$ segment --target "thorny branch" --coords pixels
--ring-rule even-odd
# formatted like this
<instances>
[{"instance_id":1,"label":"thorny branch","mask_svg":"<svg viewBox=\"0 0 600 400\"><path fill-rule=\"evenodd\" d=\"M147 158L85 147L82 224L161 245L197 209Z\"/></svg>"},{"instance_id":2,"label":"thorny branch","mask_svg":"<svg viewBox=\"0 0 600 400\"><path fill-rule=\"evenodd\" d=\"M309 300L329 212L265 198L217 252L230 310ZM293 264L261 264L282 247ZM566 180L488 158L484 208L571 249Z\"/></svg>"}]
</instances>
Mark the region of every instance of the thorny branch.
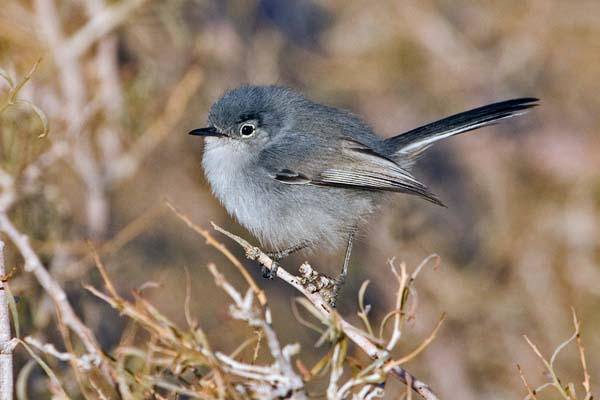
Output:
<instances>
[{"instance_id":1,"label":"thorny branch","mask_svg":"<svg viewBox=\"0 0 600 400\"><path fill-rule=\"evenodd\" d=\"M306 297L318 312L322 314L324 319L334 319L340 331L364 351L374 360L373 370L376 366L387 373L391 373L427 400L439 399L427 384L414 376L394 362L389 362L391 356L389 351L375 344L373 338L368 334L357 328L342 318L331 307L329 301L331 285L328 283L331 279L315 272L309 264L305 263L300 268L300 276L293 275L280 266L274 271L276 276L292 286ZM242 238L223 229L213 223L213 227L239 244L244 250L248 259L258 261L260 265L272 271L275 262L268 255L259 248L252 245ZM187 217L170 206L183 221L206 238L208 242L214 245L219 243L207 231L194 225ZM362 383L375 379L375 376L362 377ZM376 378L380 381L385 380L384 376L377 375ZM427 341L433 339L437 328ZM343 388L348 390L352 385Z\"/></svg>"}]
</instances>

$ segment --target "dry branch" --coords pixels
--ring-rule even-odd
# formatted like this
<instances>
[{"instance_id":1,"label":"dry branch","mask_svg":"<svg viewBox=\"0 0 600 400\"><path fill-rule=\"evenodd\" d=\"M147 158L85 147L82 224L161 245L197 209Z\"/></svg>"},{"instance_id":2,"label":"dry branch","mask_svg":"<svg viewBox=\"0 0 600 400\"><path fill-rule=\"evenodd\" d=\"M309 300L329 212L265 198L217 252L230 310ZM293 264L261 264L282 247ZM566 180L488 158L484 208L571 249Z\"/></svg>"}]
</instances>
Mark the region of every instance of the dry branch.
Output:
<instances>
[{"instance_id":1,"label":"dry branch","mask_svg":"<svg viewBox=\"0 0 600 400\"><path fill-rule=\"evenodd\" d=\"M271 354L275 362L271 367L262 367L254 365L245 365L217 352L219 360L232 366L229 372L237 374L241 371L245 371L245 376L254 379L258 378L259 384L253 387L254 393L261 393L269 398L287 397L298 400L306 399L302 378L296 373L292 366L291 357L300 351L298 345L287 345L282 349L277 335L268 321L260 316L260 312L253 307L253 292L250 288L243 298L228 282L223 275L219 273L214 265L209 265L209 269L218 285L223 288L235 303L230 312L233 317L242 320L247 321L249 325L261 329L265 336ZM271 383L264 387L264 381Z\"/></svg>"},{"instance_id":2,"label":"dry branch","mask_svg":"<svg viewBox=\"0 0 600 400\"><path fill-rule=\"evenodd\" d=\"M580 333L580 324L577 318L574 308L571 308L573 321L574 331L573 335L558 345L555 349L549 361L543 355L536 345L524 334L524 338L537 357L541 360L546 369L546 374L549 378L549 381L532 390L526 380L519 365L517 367L528 392L525 400L530 399L535 400L538 393L543 389L553 386L563 400L576 400L577 396L575 390L575 385L570 382L565 385L559 377L554 367L554 363L559 353L568 345L572 342L576 341L580 360L582 365L583 373L583 378L582 385L585 391L584 400L593 400L593 395L591 390L590 377L587 367L584 348L581 342Z\"/></svg>"},{"instance_id":3,"label":"dry branch","mask_svg":"<svg viewBox=\"0 0 600 400\"><path fill-rule=\"evenodd\" d=\"M4 232L10 239L16 247L22 256L25 262L25 270L32 273L43 288L53 301L63 323L67 326L78 336L85 347L88 353L96 356L98 365L102 363L104 356L92 332L79 318L75 313L64 291L44 267L39 258L29 243L28 237L20 233L12 223L5 213L0 213L0 232Z\"/></svg>"},{"instance_id":4,"label":"dry branch","mask_svg":"<svg viewBox=\"0 0 600 400\"><path fill-rule=\"evenodd\" d=\"M315 272L306 262L300 267L301 276L295 276L279 266L273 270L275 263L268 255L259 248L251 245L245 240L219 227L213 223L214 228L236 242L244 249L247 258L258 262L264 267L274 272L274 275L281 279L302 293L325 318L335 318L341 331L374 360L382 365L390 359L390 352L377 346L368 334L355 327L341 317L331 307L329 302L330 294L330 288L327 282L330 278L318 274L317 280L324 282L321 287L325 293L319 290L320 286L315 286ZM398 365L392 365L388 371L408 385L417 393L427 400L434 400L438 398L428 385ZM209 242L218 243L207 231L197 228ZM189 226L195 226L186 217ZM183 215L178 213L180 217Z\"/></svg>"},{"instance_id":5,"label":"dry branch","mask_svg":"<svg viewBox=\"0 0 600 400\"><path fill-rule=\"evenodd\" d=\"M5 289L4 281L6 276L6 271L4 261L4 242L0 240L0 327L0 400L5 400L12 399L13 389L13 376L12 353L14 345L11 339L11 334L8 301L7 297L9 295Z\"/></svg>"}]
</instances>

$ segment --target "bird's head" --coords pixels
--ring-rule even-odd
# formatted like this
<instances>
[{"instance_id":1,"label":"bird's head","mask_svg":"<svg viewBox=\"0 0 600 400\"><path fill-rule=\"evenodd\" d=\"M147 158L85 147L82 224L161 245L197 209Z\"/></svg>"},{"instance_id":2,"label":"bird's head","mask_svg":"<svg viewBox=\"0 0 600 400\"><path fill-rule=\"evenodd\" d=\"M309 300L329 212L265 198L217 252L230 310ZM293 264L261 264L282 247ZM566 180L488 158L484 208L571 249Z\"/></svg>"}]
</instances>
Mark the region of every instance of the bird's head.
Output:
<instances>
[{"instance_id":1,"label":"bird's head","mask_svg":"<svg viewBox=\"0 0 600 400\"><path fill-rule=\"evenodd\" d=\"M288 123L293 107L306 101L301 95L287 88L276 86L244 86L226 92L223 96L212 105L208 118L208 124L206 128L195 129L189 132L190 135L203 136L213 145L230 145L247 147L257 150L283 131Z\"/></svg>"}]
</instances>

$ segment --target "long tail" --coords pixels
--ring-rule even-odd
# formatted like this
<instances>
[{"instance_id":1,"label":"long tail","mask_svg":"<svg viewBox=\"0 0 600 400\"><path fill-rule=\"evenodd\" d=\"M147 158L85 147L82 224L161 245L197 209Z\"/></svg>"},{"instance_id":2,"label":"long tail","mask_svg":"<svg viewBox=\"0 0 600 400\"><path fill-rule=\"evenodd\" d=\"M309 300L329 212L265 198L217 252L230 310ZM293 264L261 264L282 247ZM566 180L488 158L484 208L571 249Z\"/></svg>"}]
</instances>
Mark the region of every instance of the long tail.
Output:
<instances>
[{"instance_id":1,"label":"long tail","mask_svg":"<svg viewBox=\"0 0 600 400\"><path fill-rule=\"evenodd\" d=\"M500 120L523 114L528 109L537 106L538 99L534 98L519 98L491 104L454 115L390 138L386 139L384 142L390 154L397 156L407 156L411 158L419 154L436 141L465 132L496 123Z\"/></svg>"}]
</instances>

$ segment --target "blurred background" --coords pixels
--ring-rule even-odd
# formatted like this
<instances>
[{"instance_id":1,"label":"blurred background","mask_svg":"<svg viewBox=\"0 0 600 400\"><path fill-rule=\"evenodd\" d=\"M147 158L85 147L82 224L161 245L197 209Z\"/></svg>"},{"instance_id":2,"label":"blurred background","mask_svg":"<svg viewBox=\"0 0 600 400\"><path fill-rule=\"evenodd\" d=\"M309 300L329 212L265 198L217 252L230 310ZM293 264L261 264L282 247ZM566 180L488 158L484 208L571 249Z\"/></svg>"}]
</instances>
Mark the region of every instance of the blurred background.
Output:
<instances>
[{"instance_id":1,"label":"blurred background","mask_svg":"<svg viewBox=\"0 0 600 400\"><path fill-rule=\"evenodd\" d=\"M424 270L417 281L419 307L400 344L399 355L411 351L431 330L443 311L448 317L432 346L405 367L431 385L442 398L475 399L522 398L526 393L514 364L519 363L533 386L545 381L542 365L522 338L527 334L548 357L557 345L572 334L571 305L579 313L592 381L600 379L600 174L600 23L600 3L594 0L473 2L466 1L240 0L103 1L8 0L0 9L0 66L14 82L26 76L40 57L41 61L18 97L37 105L48 119L49 134L38 138L44 127L34 109L23 103L4 109L0 115L0 167L15 178L18 198L8 215L27 236L51 273L67 290L71 302L108 351L117 345L127 321L83 289L82 284L101 285L84 241L92 239L123 296L150 280L161 285L145 294L158 308L175 321L184 324L185 269L190 271L193 290L192 311L216 348L231 351L249 333L227 315L227 299L205 268L212 261L240 288L244 283L227 261L163 206L166 197L200 226L210 227L210 220L254 242L213 197L201 169L202 141L186 133L205 124L209 107L225 90L245 83L289 85L320 102L349 109L365 118L381 136L391 136L454 113L511 97L536 96L542 105L526 115L436 144L417 164L414 173L449 206L443 209L410 196L397 195L361 234L338 309L341 314L356 322L356 294L363 280L371 280L366 298L377 321L393 306L396 287L386 260L406 261L411 270L432 252L441 256L441 268ZM319 336L297 322L289 310L294 291L280 281L262 280L256 264L246 264L268 295L282 343L300 342L305 365L311 365L326 352L314 346ZM21 270L10 280L13 293L18 295L21 331L51 341L58 337L52 304L30 275ZM283 266L293 272L305 258L319 271L336 274L344 256L339 254L300 254L285 260ZM570 345L557 360L558 371L574 383L583 379L576 346ZM37 369L31 377L33 398L48 396L45 377ZM6 247L8 267L23 265L15 249ZM16 350L17 368L30 358L23 349ZM11 94L7 82L0 81L1 103ZM240 248L220 237L241 258Z\"/></svg>"}]
</instances>

